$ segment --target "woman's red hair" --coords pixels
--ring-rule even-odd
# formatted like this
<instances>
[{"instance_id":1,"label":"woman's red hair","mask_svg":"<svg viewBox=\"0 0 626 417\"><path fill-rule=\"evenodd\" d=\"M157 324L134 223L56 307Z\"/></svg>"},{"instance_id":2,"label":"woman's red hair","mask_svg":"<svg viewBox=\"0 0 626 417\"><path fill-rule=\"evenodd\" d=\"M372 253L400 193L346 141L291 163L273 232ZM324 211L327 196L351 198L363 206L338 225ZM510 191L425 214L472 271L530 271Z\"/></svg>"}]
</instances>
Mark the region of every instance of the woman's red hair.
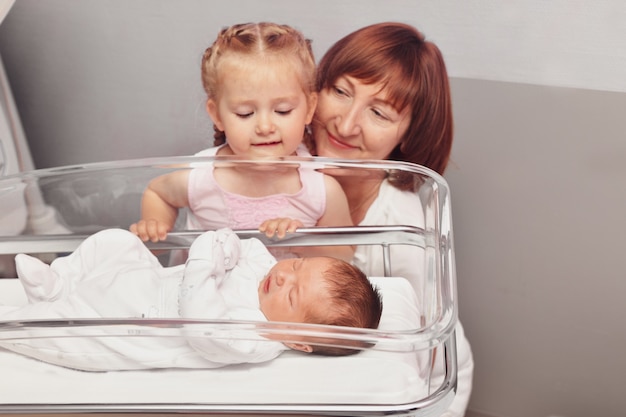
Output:
<instances>
[{"instance_id":1,"label":"woman's red hair","mask_svg":"<svg viewBox=\"0 0 626 417\"><path fill-rule=\"evenodd\" d=\"M410 108L411 123L398 145L386 159L411 162L425 166L441 174L445 171L450 155L453 137L453 123L451 97L448 77L442 54L435 44L426 40L422 34L410 25L390 22L368 26L351 33L334 44L323 57L318 66L316 80L317 91L332 87L339 77L346 76L353 77L367 84L382 83L388 90L390 100L399 111ZM395 184L401 188L407 188L401 184Z\"/></svg>"}]
</instances>

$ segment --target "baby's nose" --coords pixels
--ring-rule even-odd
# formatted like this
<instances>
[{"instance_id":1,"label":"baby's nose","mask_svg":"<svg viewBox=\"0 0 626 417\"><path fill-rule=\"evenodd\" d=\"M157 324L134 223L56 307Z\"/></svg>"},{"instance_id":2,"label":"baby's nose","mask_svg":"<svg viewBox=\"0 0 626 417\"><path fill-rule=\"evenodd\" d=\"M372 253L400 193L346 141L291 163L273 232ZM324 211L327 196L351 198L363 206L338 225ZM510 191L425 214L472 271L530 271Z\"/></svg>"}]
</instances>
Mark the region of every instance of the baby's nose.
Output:
<instances>
[{"instance_id":1,"label":"baby's nose","mask_svg":"<svg viewBox=\"0 0 626 417\"><path fill-rule=\"evenodd\" d=\"M283 286L290 283L294 281L295 279L294 273L291 271L280 271L277 275L276 281L278 286Z\"/></svg>"},{"instance_id":2,"label":"baby's nose","mask_svg":"<svg viewBox=\"0 0 626 417\"><path fill-rule=\"evenodd\" d=\"M276 274L276 276L275 280L277 285L281 286L284 284L285 280L285 274L281 272L280 272Z\"/></svg>"}]
</instances>

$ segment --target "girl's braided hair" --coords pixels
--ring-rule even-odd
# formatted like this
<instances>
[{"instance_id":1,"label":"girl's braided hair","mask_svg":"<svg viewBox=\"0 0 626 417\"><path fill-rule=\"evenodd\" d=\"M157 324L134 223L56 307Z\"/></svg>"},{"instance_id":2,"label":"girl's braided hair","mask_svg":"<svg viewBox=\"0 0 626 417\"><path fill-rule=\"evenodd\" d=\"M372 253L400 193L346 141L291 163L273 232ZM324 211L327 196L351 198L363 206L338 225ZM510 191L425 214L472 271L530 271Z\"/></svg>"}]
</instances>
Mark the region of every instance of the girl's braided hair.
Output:
<instances>
[{"instance_id":1,"label":"girl's braided hair","mask_svg":"<svg viewBox=\"0 0 626 417\"><path fill-rule=\"evenodd\" d=\"M289 26L266 22L252 23L238 24L222 29L214 43L206 49L203 55L201 66L201 73L202 83L209 99L219 99L220 64L224 56L257 57L260 61L278 57L280 63L290 63L299 76L303 89L307 95L315 92L315 61L310 40L305 38L301 32ZM214 126L214 146L222 145L226 140L224 132Z\"/></svg>"}]
</instances>

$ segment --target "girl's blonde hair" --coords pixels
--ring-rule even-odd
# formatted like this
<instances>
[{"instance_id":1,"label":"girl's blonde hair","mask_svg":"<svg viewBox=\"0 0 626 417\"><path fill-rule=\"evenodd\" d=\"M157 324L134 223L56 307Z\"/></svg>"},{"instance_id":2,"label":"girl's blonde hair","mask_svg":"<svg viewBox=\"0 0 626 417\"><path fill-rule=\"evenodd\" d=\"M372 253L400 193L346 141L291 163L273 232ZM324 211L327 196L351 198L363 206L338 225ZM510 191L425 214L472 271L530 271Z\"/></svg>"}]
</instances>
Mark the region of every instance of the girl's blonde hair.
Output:
<instances>
[{"instance_id":1,"label":"girl's blonde hair","mask_svg":"<svg viewBox=\"0 0 626 417\"><path fill-rule=\"evenodd\" d=\"M301 32L289 26L266 22L252 23L238 24L222 29L214 43L205 50L202 60L201 69L202 83L209 99L219 99L219 67L223 57L227 55L231 56L256 57L263 59L274 57L280 57L280 62L290 63L298 75L304 92L308 95L315 92L315 61L310 40L305 38ZM226 140L224 132L215 127L214 146L222 145Z\"/></svg>"}]
</instances>

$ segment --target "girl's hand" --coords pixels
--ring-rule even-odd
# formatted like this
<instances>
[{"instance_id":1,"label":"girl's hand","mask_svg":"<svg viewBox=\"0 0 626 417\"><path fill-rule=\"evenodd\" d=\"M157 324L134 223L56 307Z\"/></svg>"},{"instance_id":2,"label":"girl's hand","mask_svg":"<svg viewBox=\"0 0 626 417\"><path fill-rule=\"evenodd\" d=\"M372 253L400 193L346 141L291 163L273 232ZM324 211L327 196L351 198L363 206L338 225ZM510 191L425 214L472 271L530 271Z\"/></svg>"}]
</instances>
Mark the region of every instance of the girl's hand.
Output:
<instances>
[{"instance_id":1,"label":"girl's hand","mask_svg":"<svg viewBox=\"0 0 626 417\"><path fill-rule=\"evenodd\" d=\"M259 231L265 234L269 239L275 236L281 239L285 237L287 233L291 233L296 231L299 228L304 226L302 222L298 220L289 218L277 218L273 219L265 220L259 227Z\"/></svg>"},{"instance_id":2,"label":"girl's hand","mask_svg":"<svg viewBox=\"0 0 626 417\"><path fill-rule=\"evenodd\" d=\"M149 219L145 220L143 219L138 222L131 225L130 227L130 231L138 236L141 240L145 242L149 240L153 242L161 241L166 239L167 234L170 230L170 226L166 223L153 219Z\"/></svg>"}]
</instances>

